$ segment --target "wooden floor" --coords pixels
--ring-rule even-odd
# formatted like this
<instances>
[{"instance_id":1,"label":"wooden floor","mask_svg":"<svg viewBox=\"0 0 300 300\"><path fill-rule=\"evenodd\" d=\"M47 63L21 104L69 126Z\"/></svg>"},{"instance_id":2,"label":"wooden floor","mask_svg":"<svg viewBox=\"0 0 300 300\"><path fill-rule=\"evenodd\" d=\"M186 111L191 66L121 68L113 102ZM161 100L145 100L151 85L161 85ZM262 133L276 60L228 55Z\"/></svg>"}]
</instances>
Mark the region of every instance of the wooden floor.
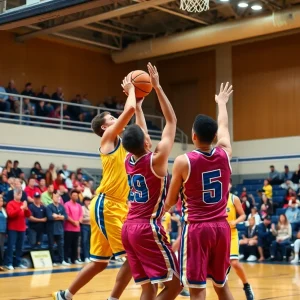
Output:
<instances>
[{"instance_id":1,"label":"wooden floor","mask_svg":"<svg viewBox=\"0 0 300 300\"><path fill-rule=\"evenodd\" d=\"M53 268L54 272L49 269L43 271L23 270L4 272L0 272L0 300L26 300L51 299L51 293L56 290L61 289L65 289L76 275L75 269ZM288 300L300 300L300 275L299 266L284 265L254 264L243 264L250 282L252 285L256 296L255 300L269 300L273 299ZM109 269L96 277L76 295L75 299L81 300L85 299L92 300L106 300L115 281L114 280L118 269ZM245 298L241 284L233 270L229 276L229 283L235 300L244 300ZM139 300L140 288L131 282L121 299L124 300ZM210 282L207 291L207 299L212 300L217 299ZM181 296L176 299L186 299Z\"/></svg>"}]
</instances>

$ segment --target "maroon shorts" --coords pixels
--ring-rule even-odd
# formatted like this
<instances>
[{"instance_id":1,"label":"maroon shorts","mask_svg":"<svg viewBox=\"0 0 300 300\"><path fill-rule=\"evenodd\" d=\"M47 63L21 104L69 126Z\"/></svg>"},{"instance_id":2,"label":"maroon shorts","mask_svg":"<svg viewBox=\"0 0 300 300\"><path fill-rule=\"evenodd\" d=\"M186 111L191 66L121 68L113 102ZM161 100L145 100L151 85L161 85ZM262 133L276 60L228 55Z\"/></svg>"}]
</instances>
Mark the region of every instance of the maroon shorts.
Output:
<instances>
[{"instance_id":1,"label":"maroon shorts","mask_svg":"<svg viewBox=\"0 0 300 300\"><path fill-rule=\"evenodd\" d=\"M176 258L167 239L165 232L162 226L151 220L135 220L133 221L126 221L122 229L122 241L127 254L127 258L132 272L133 277L136 283L141 285L149 282L153 283L163 282L171 280L174 274L179 277L178 270L178 263Z\"/></svg>"},{"instance_id":2,"label":"maroon shorts","mask_svg":"<svg viewBox=\"0 0 300 300\"><path fill-rule=\"evenodd\" d=\"M230 247L231 237L230 228L226 220L225 221L215 222L209 222L185 224L182 231L182 235L180 251L180 277L183 285L192 288L206 288L206 279L211 279L216 287L223 287L226 282L230 267Z\"/></svg>"}]
</instances>

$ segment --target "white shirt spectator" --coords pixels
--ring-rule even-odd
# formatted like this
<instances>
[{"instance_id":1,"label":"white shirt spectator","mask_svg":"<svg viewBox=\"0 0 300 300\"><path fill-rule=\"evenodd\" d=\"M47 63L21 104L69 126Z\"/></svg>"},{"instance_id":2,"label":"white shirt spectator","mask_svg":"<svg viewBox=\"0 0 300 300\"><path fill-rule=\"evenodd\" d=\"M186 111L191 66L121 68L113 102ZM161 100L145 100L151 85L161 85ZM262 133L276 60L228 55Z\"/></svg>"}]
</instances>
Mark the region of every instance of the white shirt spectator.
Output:
<instances>
[{"instance_id":1,"label":"white shirt spectator","mask_svg":"<svg viewBox=\"0 0 300 300\"><path fill-rule=\"evenodd\" d=\"M261 222L261 218L259 214L259 213L254 214L256 215L249 214L247 220L248 222L250 218L253 217L255 218L255 225L259 225Z\"/></svg>"}]
</instances>

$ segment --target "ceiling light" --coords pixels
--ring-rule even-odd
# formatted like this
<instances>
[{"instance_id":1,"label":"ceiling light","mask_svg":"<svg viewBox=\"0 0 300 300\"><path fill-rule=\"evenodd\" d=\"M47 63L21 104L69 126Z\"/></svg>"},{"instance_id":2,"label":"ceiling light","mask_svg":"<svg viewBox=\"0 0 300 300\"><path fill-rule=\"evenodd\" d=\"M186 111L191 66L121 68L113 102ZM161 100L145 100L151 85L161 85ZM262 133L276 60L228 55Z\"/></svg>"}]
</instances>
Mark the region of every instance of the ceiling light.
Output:
<instances>
[{"instance_id":1,"label":"ceiling light","mask_svg":"<svg viewBox=\"0 0 300 300\"><path fill-rule=\"evenodd\" d=\"M260 4L256 4L251 6L252 10L259 11L257 10L262 10L262 6Z\"/></svg>"},{"instance_id":2,"label":"ceiling light","mask_svg":"<svg viewBox=\"0 0 300 300\"><path fill-rule=\"evenodd\" d=\"M219 0L222 2L229 2L229 0Z\"/></svg>"},{"instance_id":3,"label":"ceiling light","mask_svg":"<svg viewBox=\"0 0 300 300\"><path fill-rule=\"evenodd\" d=\"M239 4L238 2L238 5L240 8L244 8L248 7L248 3L244 2L240 2Z\"/></svg>"}]
</instances>

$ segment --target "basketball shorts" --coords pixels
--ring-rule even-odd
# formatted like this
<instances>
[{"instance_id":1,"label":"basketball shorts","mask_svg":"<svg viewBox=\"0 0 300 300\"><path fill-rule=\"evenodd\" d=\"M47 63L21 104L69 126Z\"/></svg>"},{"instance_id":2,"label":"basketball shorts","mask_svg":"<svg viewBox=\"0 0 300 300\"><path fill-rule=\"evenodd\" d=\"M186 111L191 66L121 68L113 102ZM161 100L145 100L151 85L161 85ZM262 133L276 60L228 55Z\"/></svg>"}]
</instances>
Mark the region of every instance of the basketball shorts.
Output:
<instances>
[{"instance_id":1,"label":"basketball shorts","mask_svg":"<svg viewBox=\"0 0 300 300\"><path fill-rule=\"evenodd\" d=\"M108 262L112 256L119 258L127 255L123 246L121 238L122 226L127 216L128 208L126 202L122 203L119 203L102 193L93 198L90 207L91 233L90 254L90 260L98 262Z\"/></svg>"},{"instance_id":2,"label":"basketball shorts","mask_svg":"<svg viewBox=\"0 0 300 300\"><path fill-rule=\"evenodd\" d=\"M183 227L179 257L180 269L180 277L183 285L192 288L206 288L206 283L207 279L212 280L214 285L218 287L223 287L227 280L227 276L230 270L230 228L227 220L218 222L186 223Z\"/></svg>"},{"instance_id":3,"label":"basketball shorts","mask_svg":"<svg viewBox=\"0 0 300 300\"><path fill-rule=\"evenodd\" d=\"M239 243L238 230L236 228L232 228L234 229L231 229L231 237L230 254L230 259L233 260L238 259L239 257Z\"/></svg>"},{"instance_id":4,"label":"basketball shorts","mask_svg":"<svg viewBox=\"0 0 300 300\"><path fill-rule=\"evenodd\" d=\"M122 231L122 240L127 254L127 258L136 284L141 285L151 282L153 284L172 280L174 274L179 278L178 269L178 263L175 255L171 249L171 245L167 240L166 234L161 224L157 223L153 220L141 219L139 220L127 220L124 225Z\"/></svg>"}]
</instances>

